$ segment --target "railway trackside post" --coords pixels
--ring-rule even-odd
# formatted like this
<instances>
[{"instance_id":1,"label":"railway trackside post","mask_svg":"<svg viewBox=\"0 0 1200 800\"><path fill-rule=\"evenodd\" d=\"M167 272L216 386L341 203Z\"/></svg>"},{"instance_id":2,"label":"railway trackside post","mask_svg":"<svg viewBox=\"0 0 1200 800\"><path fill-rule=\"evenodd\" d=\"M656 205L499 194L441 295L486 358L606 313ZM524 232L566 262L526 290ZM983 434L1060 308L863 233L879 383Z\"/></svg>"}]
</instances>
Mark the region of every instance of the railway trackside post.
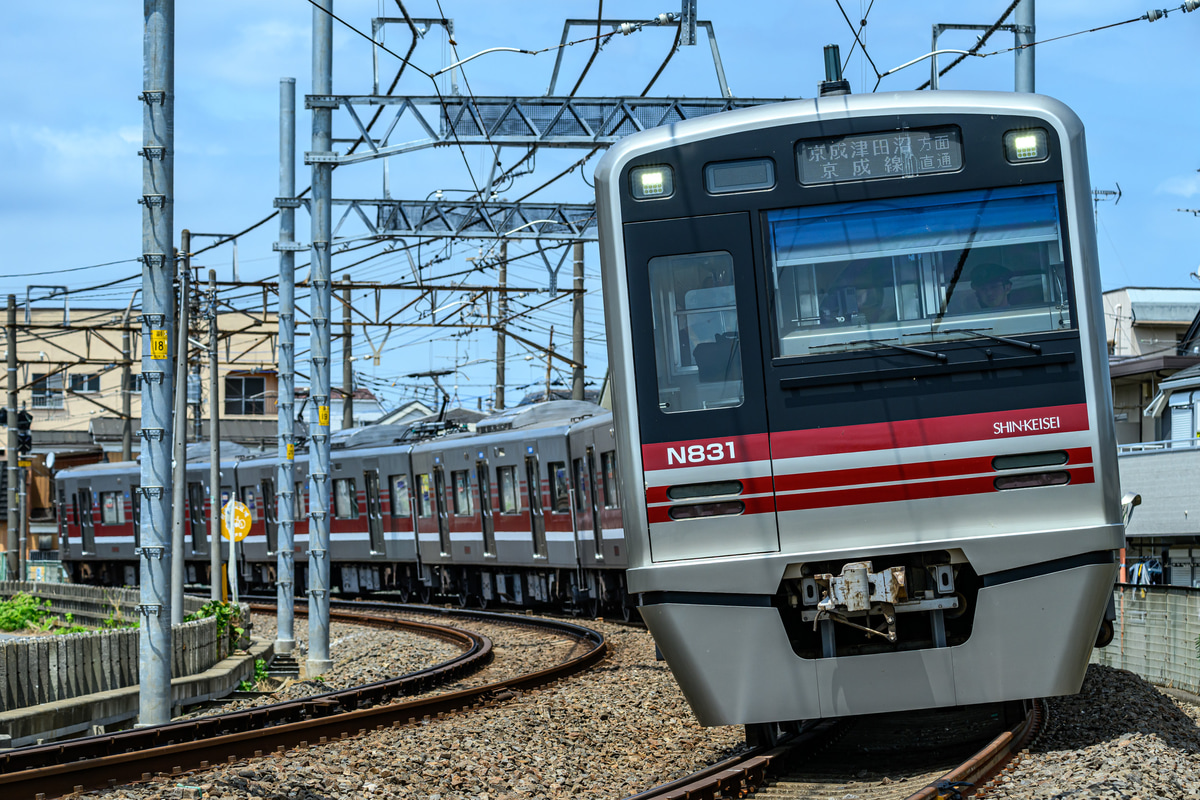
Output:
<instances>
[{"instance_id":1,"label":"railway trackside post","mask_svg":"<svg viewBox=\"0 0 1200 800\"><path fill-rule=\"evenodd\" d=\"M220 475L220 424L218 370L218 330L216 270L209 269L209 329L210 425L209 429L210 451L209 508L210 601L217 602L222 601L221 578L221 568Z\"/></svg>"},{"instance_id":2,"label":"railway trackside post","mask_svg":"<svg viewBox=\"0 0 1200 800\"><path fill-rule=\"evenodd\" d=\"M7 574L12 578L18 576L18 528L20 524L17 500L18 472L17 383L16 322L16 297L10 293L7 300L7 323L6 327L7 367L8 374L6 423L8 432L6 449L7 487L7 534L6 538Z\"/></svg>"},{"instance_id":3,"label":"railway trackside post","mask_svg":"<svg viewBox=\"0 0 1200 800\"><path fill-rule=\"evenodd\" d=\"M1035 93L1035 50L1033 46L1035 33L1035 0L1021 0L1014 12L1016 49L1014 53L1014 73L1015 92Z\"/></svg>"},{"instance_id":4,"label":"railway trackside post","mask_svg":"<svg viewBox=\"0 0 1200 800\"><path fill-rule=\"evenodd\" d=\"M500 260L498 268L498 289L496 327L497 336L496 347L496 383L493 407L495 411L505 410L506 354L505 326L507 313L507 239L500 242Z\"/></svg>"},{"instance_id":5,"label":"railway trackside post","mask_svg":"<svg viewBox=\"0 0 1200 800\"><path fill-rule=\"evenodd\" d=\"M183 606L185 570L184 542L186 471L187 405L187 364L189 319L190 269L190 232L185 228L181 233L178 316L178 333L176 343L176 376L181 378L174 383L173 442L173 462L171 552L171 625L183 624Z\"/></svg>"},{"instance_id":6,"label":"railway trackside post","mask_svg":"<svg viewBox=\"0 0 1200 800\"><path fill-rule=\"evenodd\" d=\"M579 401L584 399L584 253L583 241L578 241L574 243L573 282L573 348L572 359L575 363L573 368L572 391L572 399Z\"/></svg>"},{"instance_id":7,"label":"railway trackside post","mask_svg":"<svg viewBox=\"0 0 1200 800\"><path fill-rule=\"evenodd\" d=\"M278 491L277 585L277 635L274 652L286 655L294 650L294 600L295 446L294 430L295 314L295 253L300 247L294 242L296 201L295 196L295 78L281 78L280 86L280 196L276 203L280 209L279 241L276 247L280 254L279 300L278 431L279 462L277 474Z\"/></svg>"},{"instance_id":8,"label":"railway trackside post","mask_svg":"<svg viewBox=\"0 0 1200 800\"><path fill-rule=\"evenodd\" d=\"M330 326L331 292L330 243L331 236L332 112L336 100L332 100L332 0L314 0L312 54L312 96L307 103L312 110L312 151L306 161L312 165L311 348L311 392L309 492L310 530L308 567L309 605L309 648L306 668L309 677L325 674L332 664L329 656L330 590L330 455L331 333Z\"/></svg>"},{"instance_id":9,"label":"railway trackside post","mask_svg":"<svg viewBox=\"0 0 1200 800\"><path fill-rule=\"evenodd\" d=\"M143 145L142 250L143 353L142 358L142 454L140 484L142 515L140 558L139 725L163 724L170 720L171 642L169 581L171 556L168 539L171 483L170 456L171 389L174 377L171 359L173 311L172 282L175 266L173 256L174 0L146 0L144 7Z\"/></svg>"},{"instance_id":10,"label":"railway trackside post","mask_svg":"<svg viewBox=\"0 0 1200 800\"><path fill-rule=\"evenodd\" d=\"M353 372L352 336L351 277L348 273L344 278L343 287L343 374L342 379L343 408L342 429L349 429L353 427L353 393L354 389Z\"/></svg>"}]
</instances>

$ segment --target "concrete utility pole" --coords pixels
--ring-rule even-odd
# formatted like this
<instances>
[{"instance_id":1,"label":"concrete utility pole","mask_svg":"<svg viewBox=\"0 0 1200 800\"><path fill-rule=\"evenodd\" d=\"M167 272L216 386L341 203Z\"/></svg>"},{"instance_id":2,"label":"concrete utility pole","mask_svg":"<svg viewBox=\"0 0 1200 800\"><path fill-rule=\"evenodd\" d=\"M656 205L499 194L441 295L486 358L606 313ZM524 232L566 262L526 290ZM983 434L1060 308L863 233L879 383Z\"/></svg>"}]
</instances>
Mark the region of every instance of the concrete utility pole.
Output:
<instances>
[{"instance_id":1,"label":"concrete utility pole","mask_svg":"<svg viewBox=\"0 0 1200 800\"><path fill-rule=\"evenodd\" d=\"M279 464L278 476L277 624L276 654L288 654L294 650L294 607L295 441L294 437L295 357L295 254L299 246L294 243L296 202L295 196L295 78L283 78L280 82L280 197L277 203L280 209L279 241L276 247L280 253L279 302L278 324L279 336L278 395L277 399Z\"/></svg>"},{"instance_id":2,"label":"concrete utility pole","mask_svg":"<svg viewBox=\"0 0 1200 800\"><path fill-rule=\"evenodd\" d=\"M309 590L309 648L306 669L309 678L324 674L332 665L329 651L330 571L329 554L330 532L330 396L331 392L330 337L331 284L330 243L332 228L331 180L332 164L321 158L330 156L332 149L332 105L325 99L332 94L332 0L315 0L313 12L312 74L312 192L311 215L312 228L311 351L311 439L309 485L310 525L308 580Z\"/></svg>"},{"instance_id":3,"label":"concrete utility pole","mask_svg":"<svg viewBox=\"0 0 1200 800\"><path fill-rule=\"evenodd\" d=\"M16 296L9 294L7 301L7 313L6 336L8 381L7 416L7 426L8 434L6 451L7 483L7 530L6 543L8 580L15 580L19 575L19 553L18 530L20 523L18 503L18 460L17 385L16 314Z\"/></svg>"},{"instance_id":4,"label":"concrete utility pole","mask_svg":"<svg viewBox=\"0 0 1200 800\"><path fill-rule=\"evenodd\" d=\"M344 279L343 296L343 373L342 377L343 405L342 428L348 429L353 427L353 387L352 352L351 287L352 278L347 274Z\"/></svg>"},{"instance_id":5,"label":"concrete utility pole","mask_svg":"<svg viewBox=\"0 0 1200 800\"><path fill-rule=\"evenodd\" d=\"M122 334L122 392L121 396L122 404L122 461L132 461L132 370L131 335L128 329L129 319L128 308L123 323L124 330Z\"/></svg>"},{"instance_id":6,"label":"concrete utility pole","mask_svg":"<svg viewBox=\"0 0 1200 800\"><path fill-rule=\"evenodd\" d=\"M190 262L190 232L185 229L181 233L181 258L179 274L178 327L176 346L174 397L172 520L171 539L171 625L182 624L185 573L184 534L186 493L187 381L188 371L187 362L189 327Z\"/></svg>"},{"instance_id":7,"label":"concrete utility pole","mask_svg":"<svg viewBox=\"0 0 1200 800\"><path fill-rule=\"evenodd\" d=\"M1017 27L1015 38L1018 49L1014 52L1015 91L1031 93L1035 92L1035 48L1031 46L1035 40L1035 0L1021 0L1014 13L1014 21Z\"/></svg>"},{"instance_id":8,"label":"concrete utility pole","mask_svg":"<svg viewBox=\"0 0 1200 800\"><path fill-rule=\"evenodd\" d=\"M210 600L217 603L222 600L221 514L220 491L221 486L220 471L220 429L218 353L218 320L216 300L217 294L215 269L209 269L209 315L210 427L209 431L210 445L209 551L210 561Z\"/></svg>"},{"instance_id":9,"label":"concrete utility pole","mask_svg":"<svg viewBox=\"0 0 1200 800\"><path fill-rule=\"evenodd\" d=\"M171 361L171 331L173 320L173 150L174 0L145 0L144 12L143 155L143 263L142 448L140 487L142 495L142 546L140 550L141 623L139 637L140 725L152 725L170 722L171 702L170 552L168 538L171 496L170 443L166 434L171 422L171 389L174 377Z\"/></svg>"},{"instance_id":10,"label":"concrete utility pole","mask_svg":"<svg viewBox=\"0 0 1200 800\"><path fill-rule=\"evenodd\" d=\"M507 314L507 241L503 240L500 245L500 261L498 271L498 283L499 289L497 305L497 314L496 329L497 333L496 352L496 381L494 411L501 411L505 409L506 351L505 321Z\"/></svg>"},{"instance_id":11,"label":"concrete utility pole","mask_svg":"<svg viewBox=\"0 0 1200 800\"><path fill-rule=\"evenodd\" d=\"M573 314L573 348L572 359L576 365L573 369L572 388L572 400L584 400L584 247L582 242L576 242L573 247L574 251L573 275L574 279Z\"/></svg>"}]
</instances>

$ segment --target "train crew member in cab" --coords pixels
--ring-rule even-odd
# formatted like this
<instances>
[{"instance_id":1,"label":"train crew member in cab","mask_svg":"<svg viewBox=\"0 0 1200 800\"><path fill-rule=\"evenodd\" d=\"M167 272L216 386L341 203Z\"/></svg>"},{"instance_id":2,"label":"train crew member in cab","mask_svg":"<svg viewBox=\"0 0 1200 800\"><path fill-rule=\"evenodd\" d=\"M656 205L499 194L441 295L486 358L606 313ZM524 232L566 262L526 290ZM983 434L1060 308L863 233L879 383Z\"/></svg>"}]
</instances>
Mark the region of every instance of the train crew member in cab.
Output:
<instances>
[{"instance_id":1,"label":"train crew member in cab","mask_svg":"<svg viewBox=\"0 0 1200 800\"><path fill-rule=\"evenodd\" d=\"M1012 272L1001 265L993 263L985 263L977 266L972 272L971 285L976 295L977 301L982 309L1005 308L1009 307L1009 292L1012 286Z\"/></svg>"},{"instance_id":2,"label":"train crew member in cab","mask_svg":"<svg viewBox=\"0 0 1200 800\"><path fill-rule=\"evenodd\" d=\"M890 265L886 262L872 262L863 268L856 277L855 282L856 303L859 314L866 323L872 324L897 321L897 313L893 293L884 291L893 284Z\"/></svg>"}]
</instances>

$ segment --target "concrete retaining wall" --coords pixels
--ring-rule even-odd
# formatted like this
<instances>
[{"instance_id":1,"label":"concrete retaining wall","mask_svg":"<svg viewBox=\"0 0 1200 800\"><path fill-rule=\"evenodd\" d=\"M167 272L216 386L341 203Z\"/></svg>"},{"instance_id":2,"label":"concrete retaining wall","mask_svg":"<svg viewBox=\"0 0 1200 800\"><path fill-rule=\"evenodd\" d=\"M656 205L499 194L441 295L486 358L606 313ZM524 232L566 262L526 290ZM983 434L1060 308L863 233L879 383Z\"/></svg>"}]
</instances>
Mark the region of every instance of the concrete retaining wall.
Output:
<instances>
[{"instance_id":1,"label":"concrete retaining wall","mask_svg":"<svg viewBox=\"0 0 1200 800\"><path fill-rule=\"evenodd\" d=\"M1200 665L1196 645L1200 632L1200 590L1184 587L1118 585L1114 591L1117 616L1115 622L1115 639L1106 647L1093 650L1091 662L1128 670L1160 686L1200 694Z\"/></svg>"},{"instance_id":2,"label":"concrete retaining wall","mask_svg":"<svg viewBox=\"0 0 1200 800\"><path fill-rule=\"evenodd\" d=\"M7 640L0 647L0 711L18 709L138 685L139 629L125 628L67 635L49 635ZM70 611L77 623L97 625L113 617L138 620L139 591L64 584L0 582L0 596L7 598L21 592L52 601L51 612L60 616ZM201 674L231 654L236 643L232 631L218 632L216 618L209 617L172 627L172 677L177 678ZM197 611L205 604L200 598L185 598L185 615ZM249 620L249 607L243 604L243 619Z\"/></svg>"}]
</instances>

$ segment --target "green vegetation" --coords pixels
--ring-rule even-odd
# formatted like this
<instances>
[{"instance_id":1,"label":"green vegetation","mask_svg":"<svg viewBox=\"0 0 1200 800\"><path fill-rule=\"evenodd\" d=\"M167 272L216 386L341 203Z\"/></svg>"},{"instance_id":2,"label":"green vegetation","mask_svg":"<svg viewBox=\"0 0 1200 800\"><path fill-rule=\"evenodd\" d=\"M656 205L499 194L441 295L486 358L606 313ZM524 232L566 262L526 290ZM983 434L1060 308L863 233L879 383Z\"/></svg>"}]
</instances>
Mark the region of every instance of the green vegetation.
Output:
<instances>
[{"instance_id":1,"label":"green vegetation","mask_svg":"<svg viewBox=\"0 0 1200 800\"><path fill-rule=\"evenodd\" d=\"M0 630L7 631L16 631L26 629L33 623L36 631L44 628L35 627L42 624L46 617L50 616L51 603L47 600L41 600L24 593L18 593L9 600L0 602Z\"/></svg>"},{"instance_id":2,"label":"green vegetation","mask_svg":"<svg viewBox=\"0 0 1200 800\"><path fill-rule=\"evenodd\" d=\"M217 633L219 638L225 635L227 631L231 632L230 641L235 647L245 634L245 629L237 624L241 621L241 615L240 608L235 604L216 601L209 601L197 611L184 617L185 622L211 617L215 617L217 622Z\"/></svg>"},{"instance_id":3,"label":"green vegetation","mask_svg":"<svg viewBox=\"0 0 1200 800\"><path fill-rule=\"evenodd\" d=\"M256 659L254 675L252 680L249 679L241 681L238 687L238 691L256 691L268 677L266 661L262 659Z\"/></svg>"}]
</instances>

